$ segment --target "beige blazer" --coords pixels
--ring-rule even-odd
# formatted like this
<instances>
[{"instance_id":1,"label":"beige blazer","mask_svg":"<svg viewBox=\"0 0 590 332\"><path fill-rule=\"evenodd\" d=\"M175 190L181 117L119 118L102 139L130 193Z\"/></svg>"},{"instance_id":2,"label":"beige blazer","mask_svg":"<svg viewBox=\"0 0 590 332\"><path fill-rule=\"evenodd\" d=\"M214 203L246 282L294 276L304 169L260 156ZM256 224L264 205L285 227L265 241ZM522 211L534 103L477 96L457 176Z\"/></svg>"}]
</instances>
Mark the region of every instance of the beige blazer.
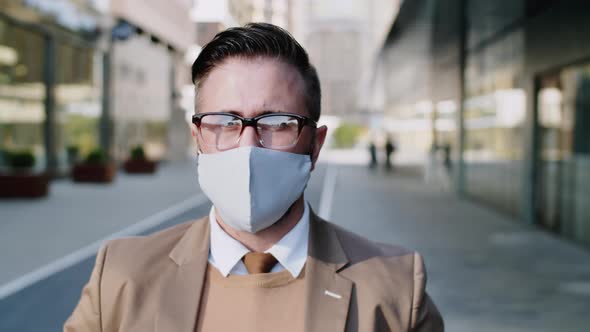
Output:
<instances>
[{"instance_id":1,"label":"beige blazer","mask_svg":"<svg viewBox=\"0 0 590 332\"><path fill-rule=\"evenodd\" d=\"M209 221L207 217L199 220L179 225L148 236L114 240L105 245L98 253L95 266L88 283L84 288L78 305L64 326L64 332L89 331L193 332L197 316L200 296L209 256ZM306 298L305 331L422 331L443 331L443 322L440 314L425 291L426 275L421 256L415 252L394 246L378 245L321 219L311 212L309 253L305 268Z\"/></svg>"}]
</instances>

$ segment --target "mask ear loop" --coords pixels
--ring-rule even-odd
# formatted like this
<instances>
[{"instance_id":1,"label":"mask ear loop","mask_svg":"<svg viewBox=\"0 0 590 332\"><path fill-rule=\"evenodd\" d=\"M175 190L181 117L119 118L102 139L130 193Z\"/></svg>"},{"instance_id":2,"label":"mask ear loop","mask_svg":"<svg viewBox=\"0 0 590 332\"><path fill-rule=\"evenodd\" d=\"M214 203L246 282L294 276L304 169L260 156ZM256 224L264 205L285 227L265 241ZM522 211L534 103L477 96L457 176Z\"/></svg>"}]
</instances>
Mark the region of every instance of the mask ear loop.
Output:
<instances>
[{"instance_id":1,"label":"mask ear loop","mask_svg":"<svg viewBox=\"0 0 590 332\"><path fill-rule=\"evenodd\" d=\"M201 150L199 141L197 138L197 145L196 149L197 147L196 152L197 158L198 160L199 156L203 154L203 151Z\"/></svg>"},{"instance_id":2,"label":"mask ear loop","mask_svg":"<svg viewBox=\"0 0 590 332\"><path fill-rule=\"evenodd\" d=\"M196 153L197 159L201 153L202 155L202 152L200 148L200 143L199 145L198 141L197 139Z\"/></svg>"}]
</instances>

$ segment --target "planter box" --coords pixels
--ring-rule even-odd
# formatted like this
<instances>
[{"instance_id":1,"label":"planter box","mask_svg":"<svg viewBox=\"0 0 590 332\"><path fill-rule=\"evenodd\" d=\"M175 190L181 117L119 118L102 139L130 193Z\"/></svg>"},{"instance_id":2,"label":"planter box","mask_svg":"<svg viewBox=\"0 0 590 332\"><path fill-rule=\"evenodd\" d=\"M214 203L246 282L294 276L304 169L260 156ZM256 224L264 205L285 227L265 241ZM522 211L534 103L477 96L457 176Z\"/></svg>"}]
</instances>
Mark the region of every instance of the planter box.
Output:
<instances>
[{"instance_id":1,"label":"planter box","mask_svg":"<svg viewBox=\"0 0 590 332\"><path fill-rule=\"evenodd\" d=\"M101 165L81 163L82 164L76 164L72 169L72 179L76 182L106 183L112 182L114 178L116 170L114 164L110 163L105 165Z\"/></svg>"},{"instance_id":2,"label":"planter box","mask_svg":"<svg viewBox=\"0 0 590 332\"><path fill-rule=\"evenodd\" d=\"M156 170L157 162L148 160L128 160L124 163L123 167L126 173L135 174L153 174Z\"/></svg>"},{"instance_id":3,"label":"planter box","mask_svg":"<svg viewBox=\"0 0 590 332\"><path fill-rule=\"evenodd\" d=\"M49 181L49 177L46 173L38 174L16 173L14 174L0 174L0 197L5 198L34 198L43 197L48 194Z\"/></svg>"}]
</instances>

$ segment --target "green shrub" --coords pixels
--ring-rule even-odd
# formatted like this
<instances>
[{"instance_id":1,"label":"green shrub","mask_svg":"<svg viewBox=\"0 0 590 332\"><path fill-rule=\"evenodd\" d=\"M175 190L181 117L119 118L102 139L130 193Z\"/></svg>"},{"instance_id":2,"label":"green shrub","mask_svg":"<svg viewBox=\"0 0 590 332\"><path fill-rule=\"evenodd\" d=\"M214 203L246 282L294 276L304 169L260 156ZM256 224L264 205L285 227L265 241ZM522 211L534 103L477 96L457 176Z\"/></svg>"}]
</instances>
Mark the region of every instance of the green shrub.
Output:
<instances>
[{"instance_id":1,"label":"green shrub","mask_svg":"<svg viewBox=\"0 0 590 332\"><path fill-rule=\"evenodd\" d=\"M20 151L4 151L4 158L6 159L7 163L11 168L16 169L29 169L34 167L36 161L35 157L33 153L27 150Z\"/></svg>"},{"instance_id":2,"label":"green shrub","mask_svg":"<svg viewBox=\"0 0 590 332\"><path fill-rule=\"evenodd\" d=\"M132 160L144 160L146 159L144 150L142 146L136 146L131 149L130 156Z\"/></svg>"},{"instance_id":3,"label":"green shrub","mask_svg":"<svg viewBox=\"0 0 590 332\"><path fill-rule=\"evenodd\" d=\"M75 163L78 159L79 153L80 155L80 150L77 146L73 145L70 145L66 147L66 153L69 165Z\"/></svg>"},{"instance_id":4,"label":"green shrub","mask_svg":"<svg viewBox=\"0 0 590 332\"><path fill-rule=\"evenodd\" d=\"M358 138L362 131L362 127L355 124L343 123L339 127L335 129L333 134L334 142L334 146L337 148L349 148L353 147L356 143Z\"/></svg>"},{"instance_id":5,"label":"green shrub","mask_svg":"<svg viewBox=\"0 0 590 332\"><path fill-rule=\"evenodd\" d=\"M101 165L106 164L108 160L106 153L102 150L102 149L98 148L93 150L87 155L86 159L86 163L90 164L94 164Z\"/></svg>"}]
</instances>

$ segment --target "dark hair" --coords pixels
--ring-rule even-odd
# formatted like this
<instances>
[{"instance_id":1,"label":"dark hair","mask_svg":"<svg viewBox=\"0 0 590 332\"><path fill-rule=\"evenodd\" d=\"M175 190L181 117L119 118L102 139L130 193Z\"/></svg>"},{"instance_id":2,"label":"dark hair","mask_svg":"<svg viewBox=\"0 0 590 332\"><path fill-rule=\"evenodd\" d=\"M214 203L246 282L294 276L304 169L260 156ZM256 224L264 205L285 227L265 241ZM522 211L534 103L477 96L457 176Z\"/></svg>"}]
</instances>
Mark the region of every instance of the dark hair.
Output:
<instances>
[{"instance_id":1,"label":"dark hair","mask_svg":"<svg viewBox=\"0 0 590 332\"><path fill-rule=\"evenodd\" d=\"M209 43L205 45L192 66L192 80L198 90L209 73L218 65L228 58L235 57L251 58L264 57L275 58L295 67L302 77L305 85L306 103L307 110L312 120L319 121L321 109L321 92L319 80L316 70L310 63L308 55L301 45L284 29L268 23L250 23L242 27L230 28L217 34Z\"/></svg>"}]
</instances>

